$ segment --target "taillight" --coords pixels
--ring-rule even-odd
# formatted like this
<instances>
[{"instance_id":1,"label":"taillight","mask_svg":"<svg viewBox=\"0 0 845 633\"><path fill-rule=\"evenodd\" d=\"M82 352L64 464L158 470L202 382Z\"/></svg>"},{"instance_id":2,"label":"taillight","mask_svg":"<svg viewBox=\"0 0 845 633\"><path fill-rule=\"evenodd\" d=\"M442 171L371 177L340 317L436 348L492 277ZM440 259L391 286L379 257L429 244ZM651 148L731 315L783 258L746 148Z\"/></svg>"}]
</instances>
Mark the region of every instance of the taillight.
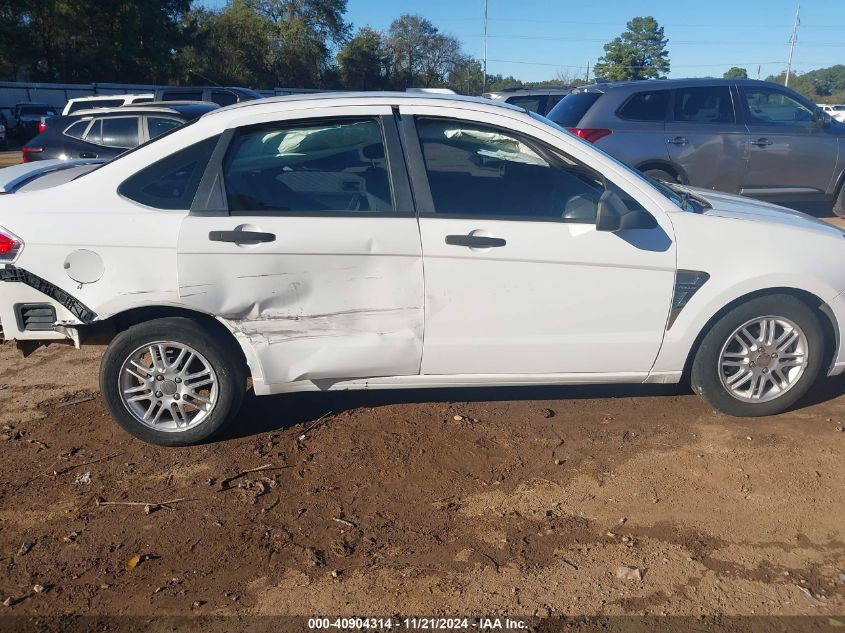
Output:
<instances>
[{"instance_id":1,"label":"taillight","mask_svg":"<svg viewBox=\"0 0 845 633\"><path fill-rule=\"evenodd\" d=\"M591 143L594 143L602 138L603 138L613 133L611 129L588 128L570 128L569 131L573 134Z\"/></svg>"},{"instance_id":2,"label":"taillight","mask_svg":"<svg viewBox=\"0 0 845 633\"><path fill-rule=\"evenodd\" d=\"M41 121L38 125L38 132L39 134L44 132L45 131L47 127L45 122Z\"/></svg>"},{"instance_id":3,"label":"taillight","mask_svg":"<svg viewBox=\"0 0 845 633\"><path fill-rule=\"evenodd\" d=\"M17 257L23 248L24 244L22 240L11 232L0 226L0 262L13 262Z\"/></svg>"},{"instance_id":4,"label":"taillight","mask_svg":"<svg viewBox=\"0 0 845 633\"><path fill-rule=\"evenodd\" d=\"M43 152L43 148L37 147L22 147L22 162L25 163L33 161L33 154L37 154Z\"/></svg>"}]
</instances>

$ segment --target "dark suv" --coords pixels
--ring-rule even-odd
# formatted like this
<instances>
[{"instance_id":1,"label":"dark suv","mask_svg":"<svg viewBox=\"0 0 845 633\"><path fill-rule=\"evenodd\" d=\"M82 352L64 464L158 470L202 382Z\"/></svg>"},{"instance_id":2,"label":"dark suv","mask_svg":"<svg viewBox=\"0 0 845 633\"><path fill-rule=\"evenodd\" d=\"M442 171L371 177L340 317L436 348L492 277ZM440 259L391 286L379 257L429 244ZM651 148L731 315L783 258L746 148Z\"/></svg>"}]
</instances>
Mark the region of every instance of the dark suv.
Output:
<instances>
[{"instance_id":1,"label":"dark suv","mask_svg":"<svg viewBox=\"0 0 845 633\"><path fill-rule=\"evenodd\" d=\"M815 202L833 204L836 215L845 216L845 196L842 185L845 168L845 125L836 121L798 93L775 83L750 80L689 79L640 81L599 84L578 88L564 98L548 115L550 119L629 165L659 179L750 196L792 206Z\"/></svg>"},{"instance_id":2,"label":"dark suv","mask_svg":"<svg viewBox=\"0 0 845 633\"><path fill-rule=\"evenodd\" d=\"M198 102L174 102L170 103L151 103L143 105L81 111L68 115L52 117L46 120L43 132L28 142L22 149L22 162L55 159L111 159L126 151L161 135L218 108L218 104Z\"/></svg>"}]
</instances>

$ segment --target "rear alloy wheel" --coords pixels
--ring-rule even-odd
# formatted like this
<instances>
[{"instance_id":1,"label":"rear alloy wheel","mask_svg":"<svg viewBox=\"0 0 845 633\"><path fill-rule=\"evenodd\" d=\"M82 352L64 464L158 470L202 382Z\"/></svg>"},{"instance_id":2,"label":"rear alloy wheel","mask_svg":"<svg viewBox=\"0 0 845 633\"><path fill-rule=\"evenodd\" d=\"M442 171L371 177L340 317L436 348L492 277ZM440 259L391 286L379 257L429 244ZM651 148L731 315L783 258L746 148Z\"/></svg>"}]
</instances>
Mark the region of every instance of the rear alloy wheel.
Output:
<instances>
[{"instance_id":1,"label":"rear alloy wheel","mask_svg":"<svg viewBox=\"0 0 845 633\"><path fill-rule=\"evenodd\" d=\"M833 211L838 217L845 218L845 183L840 188L839 192L833 206Z\"/></svg>"},{"instance_id":2,"label":"rear alloy wheel","mask_svg":"<svg viewBox=\"0 0 845 633\"><path fill-rule=\"evenodd\" d=\"M805 304L789 294L756 298L733 309L721 318L705 336L693 361L691 380L694 390L716 409L734 416L759 416L779 413L793 405L805 394L820 374L824 358L824 339L819 317Z\"/></svg>"},{"instance_id":3,"label":"rear alloy wheel","mask_svg":"<svg viewBox=\"0 0 845 633\"><path fill-rule=\"evenodd\" d=\"M199 323L185 318L163 318L136 325L119 334L111 343L102 361L100 379L104 399L112 415L125 430L143 440L160 445L175 446L195 444L209 438L237 413L243 397L245 381L244 368L236 354Z\"/></svg>"}]
</instances>

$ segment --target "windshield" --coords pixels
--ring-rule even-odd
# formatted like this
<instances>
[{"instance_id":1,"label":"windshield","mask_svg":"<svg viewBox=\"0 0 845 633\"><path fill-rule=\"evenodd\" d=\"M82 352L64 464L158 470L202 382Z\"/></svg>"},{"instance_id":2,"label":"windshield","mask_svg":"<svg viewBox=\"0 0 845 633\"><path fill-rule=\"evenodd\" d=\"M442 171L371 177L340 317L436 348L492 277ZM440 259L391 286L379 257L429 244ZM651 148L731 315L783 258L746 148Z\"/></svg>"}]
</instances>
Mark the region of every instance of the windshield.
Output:
<instances>
[{"instance_id":1,"label":"windshield","mask_svg":"<svg viewBox=\"0 0 845 633\"><path fill-rule=\"evenodd\" d=\"M681 195L669 186L662 182L647 176L638 170L634 169L610 155L597 148L592 144L585 140L568 132L564 127L545 117L536 113L530 112L528 114L533 118L561 132L565 132L582 143L599 152L629 173L657 190L660 194L672 201L675 205L682 209L686 209L686 203L683 195Z\"/></svg>"}]
</instances>

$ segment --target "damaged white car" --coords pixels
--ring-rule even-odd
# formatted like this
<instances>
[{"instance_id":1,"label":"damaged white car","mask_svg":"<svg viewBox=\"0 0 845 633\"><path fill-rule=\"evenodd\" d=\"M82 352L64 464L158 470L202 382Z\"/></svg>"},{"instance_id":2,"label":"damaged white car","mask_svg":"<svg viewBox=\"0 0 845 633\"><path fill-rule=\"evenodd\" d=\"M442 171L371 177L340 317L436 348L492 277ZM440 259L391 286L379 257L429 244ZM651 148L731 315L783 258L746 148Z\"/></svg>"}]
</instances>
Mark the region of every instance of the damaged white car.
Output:
<instances>
[{"instance_id":1,"label":"damaged white car","mask_svg":"<svg viewBox=\"0 0 845 633\"><path fill-rule=\"evenodd\" d=\"M5 336L27 349L47 342L108 343L100 374L102 396L113 416L129 433L153 443L179 445L201 442L236 419L249 377L257 395L303 390L618 382L671 383L688 376L697 392L718 409L733 415L769 415L793 405L822 374L840 374L845 366L840 334L845 320L845 242L841 230L798 213L739 197L656 184L545 120L511 106L462 97L409 94L321 94L252 101L221 109L66 183L48 189L0 196L0 318Z\"/></svg>"}]
</instances>

